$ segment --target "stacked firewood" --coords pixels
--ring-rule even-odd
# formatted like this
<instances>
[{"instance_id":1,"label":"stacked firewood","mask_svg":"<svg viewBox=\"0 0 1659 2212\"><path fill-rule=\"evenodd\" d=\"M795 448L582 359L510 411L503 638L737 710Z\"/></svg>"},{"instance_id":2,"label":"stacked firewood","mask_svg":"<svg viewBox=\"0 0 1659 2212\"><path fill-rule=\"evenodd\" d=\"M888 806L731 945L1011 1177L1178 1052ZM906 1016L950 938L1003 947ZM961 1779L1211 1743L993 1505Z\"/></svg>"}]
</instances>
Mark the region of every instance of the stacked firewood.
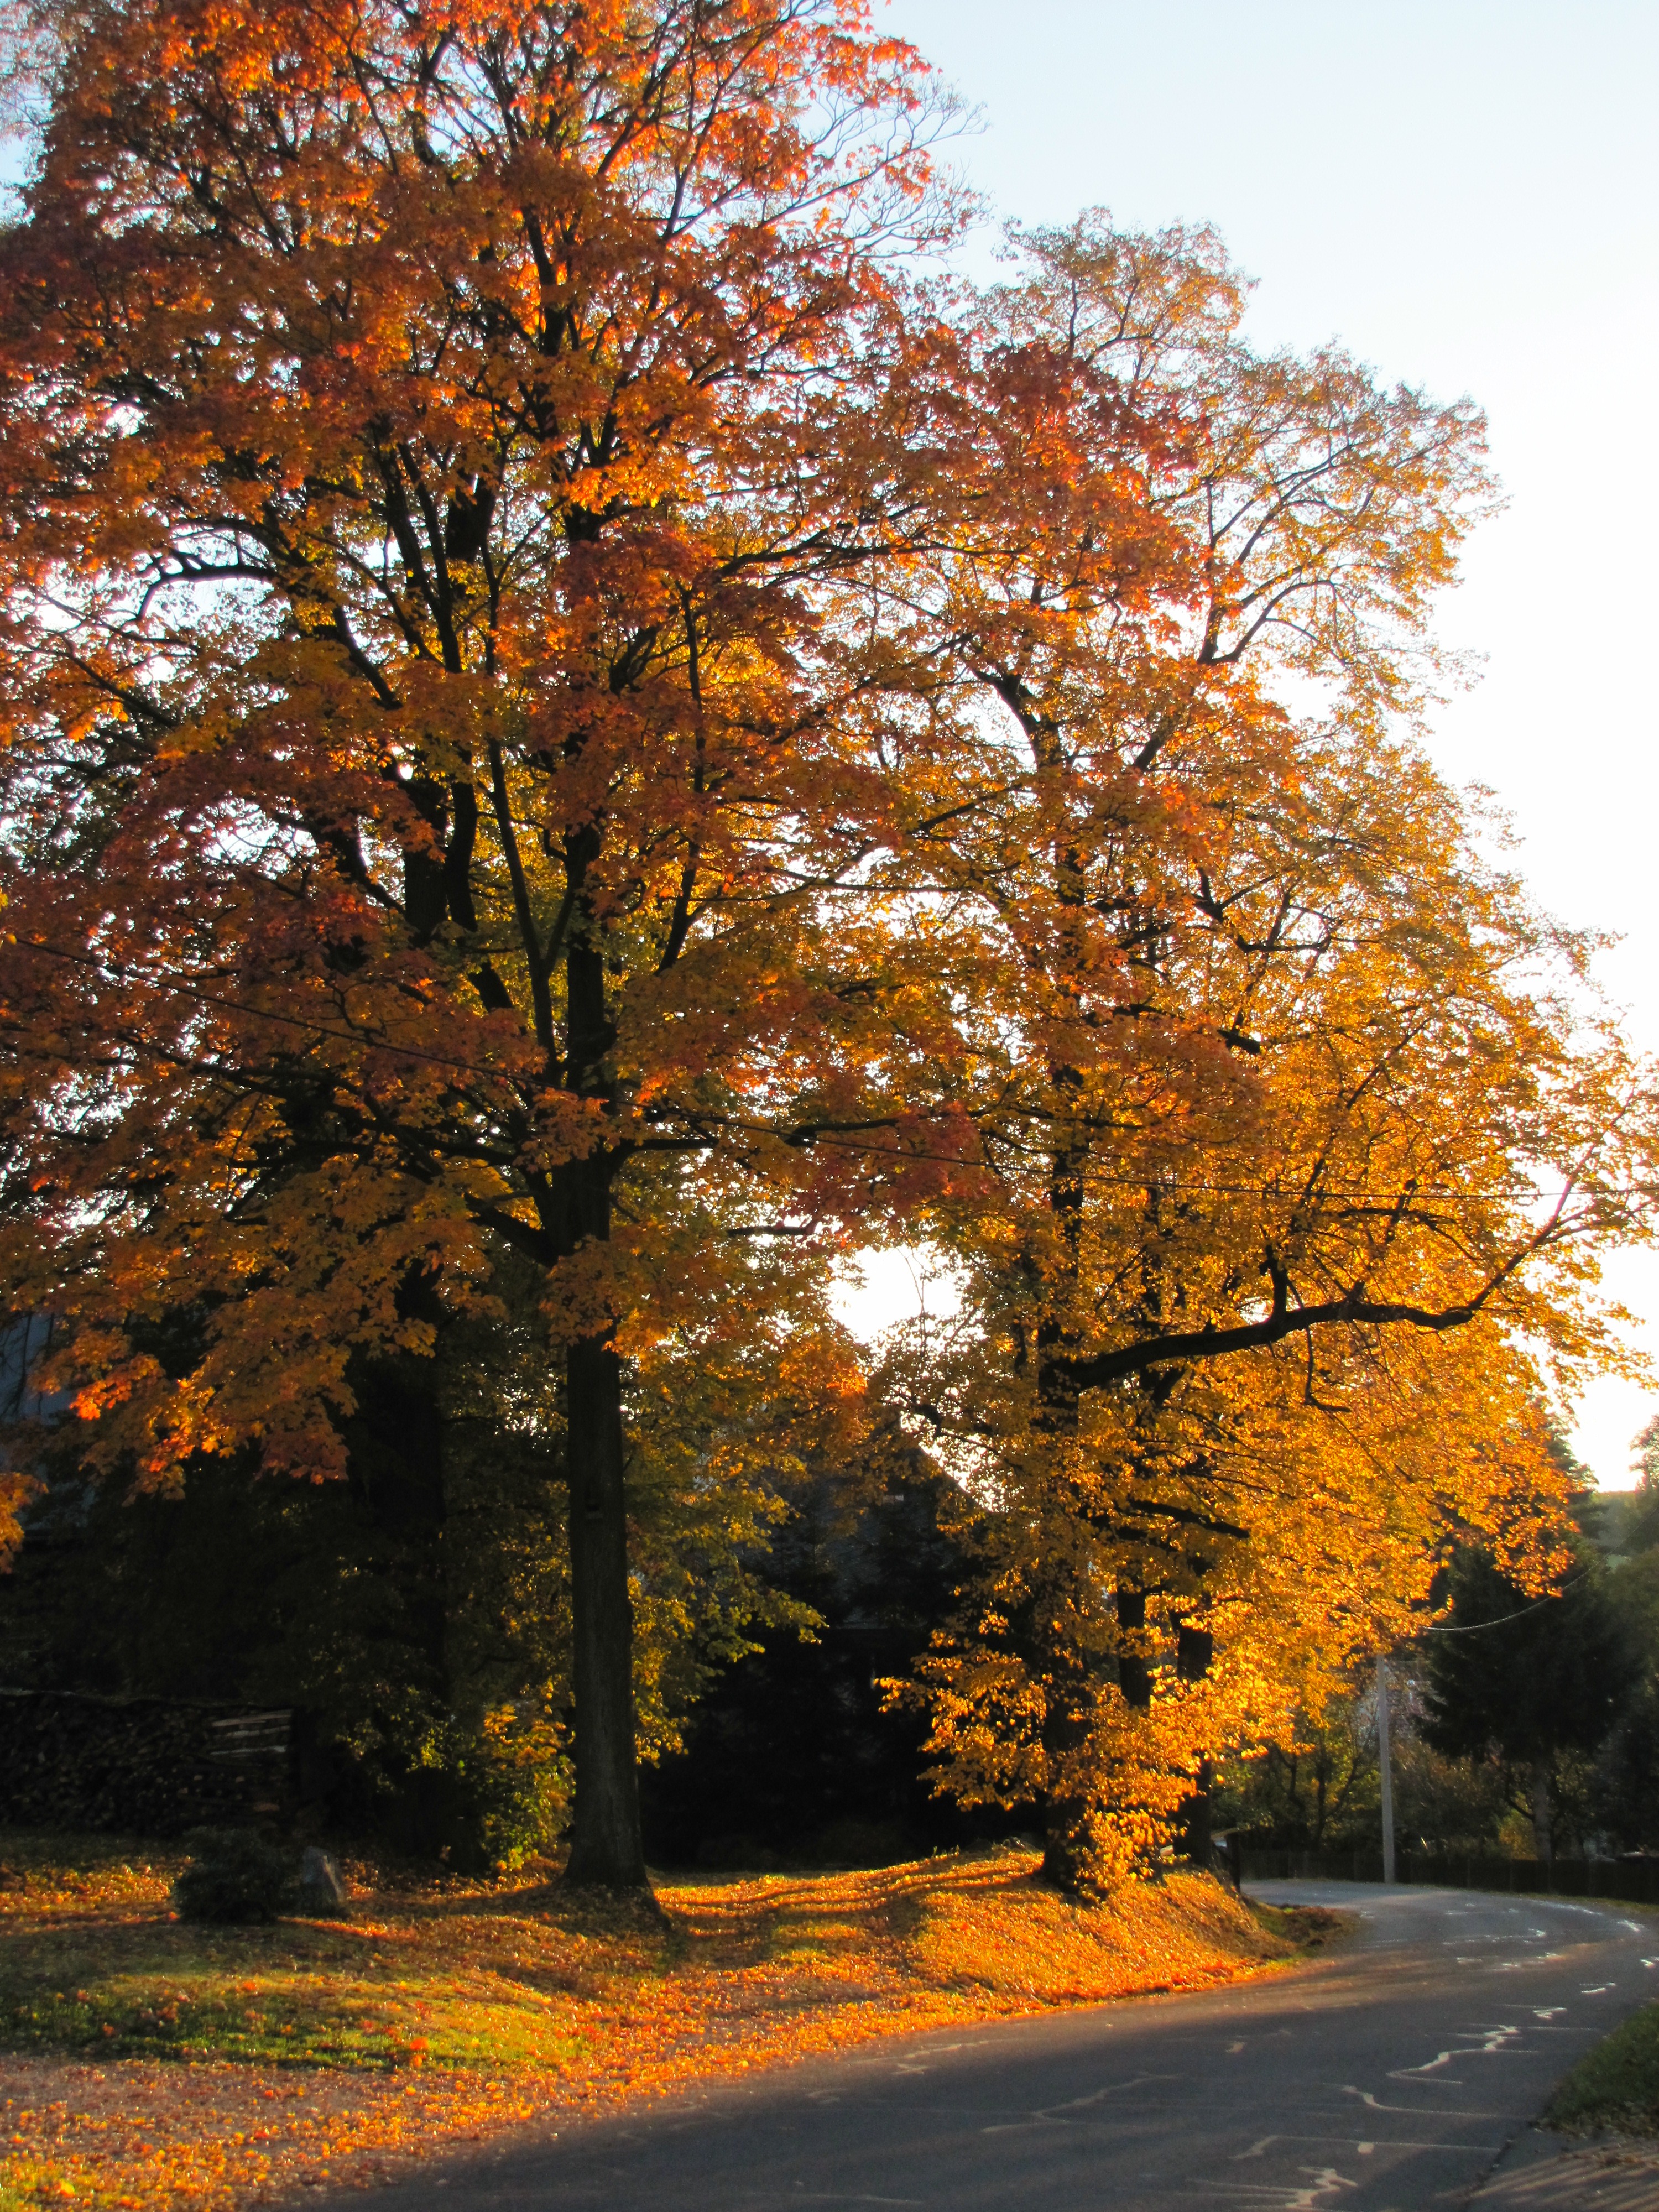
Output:
<instances>
[{"instance_id":1,"label":"stacked firewood","mask_svg":"<svg viewBox=\"0 0 1659 2212\"><path fill-rule=\"evenodd\" d=\"M113 1698L64 1692L0 1690L0 1824L29 1828L71 1828L170 1837L200 1825L254 1822L278 1816L290 1803L291 1713L154 1698Z\"/></svg>"}]
</instances>

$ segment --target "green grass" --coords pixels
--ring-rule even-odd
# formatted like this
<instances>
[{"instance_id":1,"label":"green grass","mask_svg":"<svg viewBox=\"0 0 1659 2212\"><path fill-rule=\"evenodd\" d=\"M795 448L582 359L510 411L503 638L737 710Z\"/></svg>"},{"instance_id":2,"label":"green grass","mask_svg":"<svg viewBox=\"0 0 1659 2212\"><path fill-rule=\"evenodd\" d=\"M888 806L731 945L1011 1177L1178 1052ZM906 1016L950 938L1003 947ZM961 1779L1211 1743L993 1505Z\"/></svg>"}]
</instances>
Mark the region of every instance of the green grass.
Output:
<instances>
[{"instance_id":1,"label":"green grass","mask_svg":"<svg viewBox=\"0 0 1659 2212\"><path fill-rule=\"evenodd\" d=\"M0 2040L14 2050L149 2057L392 2069L416 2063L500 2068L557 2065L578 2049L546 2015L548 2000L533 1989L448 1956L404 1961L396 1939L385 1945L290 1922L270 1929L213 1931L143 1921L71 1931L9 1931L0 1959Z\"/></svg>"},{"instance_id":2,"label":"green grass","mask_svg":"<svg viewBox=\"0 0 1659 2212\"><path fill-rule=\"evenodd\" d=\"M266 1927L201 1927L179 1922L169 1910L169 1885L180 1861L85 1844L70 1852L58 1840L8 1838L0 1871L0 2048L26 2051L370 2069L463 2066L498 2073L520 2067L562 2068L586 2048L558 2017L571 1980L539 1929L526 1940L479 1899L455 1899L389 1925L288 1920Z\"/></svg>"},{"instance_id":3,"label":"green grass","mask_svg":"<svg viewBox=\"0 0 1659 2212\"><path fill-rule=\"evenodd\" d=\"M1245 1900L1247 1911L1264 1930L1290 1948L1304 1954L1316 1953L1353 1934L1360 1924L1359 1916L1352 1911L1334 1911L1317 1906L1290 1905L1279 1908L1254 1899Z\"/></svg>"},{"instance_id":4,"label":"green grass","mask_svg":"<svg viewBox=\"0 0 1659 2212\"><path fill-rule=\"evenodd\" d=\"M1607 2129L1633 2135L1659 2136L1659 2003L1631 2017L1578 2063L1561 2084L1544 2117L1547 2126L1575 2133Z\"/></svg>"}]
</instances>

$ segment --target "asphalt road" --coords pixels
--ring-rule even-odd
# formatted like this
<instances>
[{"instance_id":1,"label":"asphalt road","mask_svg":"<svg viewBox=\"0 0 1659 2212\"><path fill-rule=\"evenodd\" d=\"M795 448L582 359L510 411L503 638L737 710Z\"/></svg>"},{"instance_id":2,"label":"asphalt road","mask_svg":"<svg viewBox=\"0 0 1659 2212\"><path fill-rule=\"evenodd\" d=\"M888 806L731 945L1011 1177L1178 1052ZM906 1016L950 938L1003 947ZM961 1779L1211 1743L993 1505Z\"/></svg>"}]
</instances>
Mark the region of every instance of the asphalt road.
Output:
<instances>
[{"instance_id":1,"label":"asphalt road","mask_svg":"<svg viewBox=\"0 0 1659 2212\"><path fill-rule=\"evenodd\" d=\"M749 2212L797 2207L913 2207L933 2212L1417 2212L1464 2204L1542 2107L1555 2081L1626 2013L1659 1996L1659 1920L1605 1906L1455 1892L1326 1883L1255 1885L1269 1901L1333 1904L1363 1914L1363 1934L1333 1957L1295 1975L1211 1993L1139 2001L881 2043L659 2106L623 2121L580 2124L560 2136L428 2172L376 2201L389 2212Z\"/></svg>"}]
</instances>

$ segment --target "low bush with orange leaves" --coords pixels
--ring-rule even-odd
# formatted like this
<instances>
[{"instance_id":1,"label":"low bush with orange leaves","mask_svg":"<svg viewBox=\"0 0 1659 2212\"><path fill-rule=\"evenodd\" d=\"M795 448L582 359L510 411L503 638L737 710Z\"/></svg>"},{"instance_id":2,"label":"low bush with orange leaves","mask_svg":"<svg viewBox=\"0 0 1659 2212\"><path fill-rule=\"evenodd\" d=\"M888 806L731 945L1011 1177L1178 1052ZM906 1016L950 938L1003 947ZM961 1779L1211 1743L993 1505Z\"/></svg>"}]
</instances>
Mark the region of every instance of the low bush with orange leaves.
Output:
<instances>
[{"instance_id":1,"label":"low bush with orange leaves","mask_svg":"<svg viewBox=\"0 0 1659 2212\"><path fill-rule=\"evenodd\" d=\"M1181 1872L1089 1905L1068 1901L1036 1882L1036 1855L1015 1847L948 1855L870 1873L675 1879L659 1888L660 1917L642 1902L570 1893L522 1875L493 1884L388 1882L370 1868L353 1868L351 1908L339 1920L287 1919L270 1927L203 1929L179 1923L168 1907L177 1860L96 1840L0 1838L0 2209L71 2202L134 2212L183 2198L216 2208L260 2203L295 2187L389 2179L413 2159L709 2076L825 2052L886 2033L1208 1984L1261 1972L1299 1954L1308 1933L1238 1902L1209 1878Z\"/></svg>"}]
</instances>

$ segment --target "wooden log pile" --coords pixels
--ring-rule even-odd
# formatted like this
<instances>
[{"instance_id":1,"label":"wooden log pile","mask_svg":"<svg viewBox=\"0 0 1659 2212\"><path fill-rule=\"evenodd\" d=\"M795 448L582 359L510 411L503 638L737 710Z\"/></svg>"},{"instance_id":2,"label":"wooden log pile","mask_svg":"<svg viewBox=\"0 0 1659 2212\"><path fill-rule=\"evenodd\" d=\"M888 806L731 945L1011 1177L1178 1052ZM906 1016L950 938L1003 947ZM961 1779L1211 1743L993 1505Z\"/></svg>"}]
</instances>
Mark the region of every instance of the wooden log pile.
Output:
<instances>
[{"instance_id":1,"label":"wooden log pile","mask_svg":"<svg viewBox=\"0 0 1659 2212\"><path fill-rule=\"evenodd\" d=\"M199 1825L240 1825L278 1818L292 1806L292 1713L146 1698L117 1698L68 1692L0 1689L0 1825L39 1829L76 1829L171 1838Z\"/></svg>"}]
</instances>

